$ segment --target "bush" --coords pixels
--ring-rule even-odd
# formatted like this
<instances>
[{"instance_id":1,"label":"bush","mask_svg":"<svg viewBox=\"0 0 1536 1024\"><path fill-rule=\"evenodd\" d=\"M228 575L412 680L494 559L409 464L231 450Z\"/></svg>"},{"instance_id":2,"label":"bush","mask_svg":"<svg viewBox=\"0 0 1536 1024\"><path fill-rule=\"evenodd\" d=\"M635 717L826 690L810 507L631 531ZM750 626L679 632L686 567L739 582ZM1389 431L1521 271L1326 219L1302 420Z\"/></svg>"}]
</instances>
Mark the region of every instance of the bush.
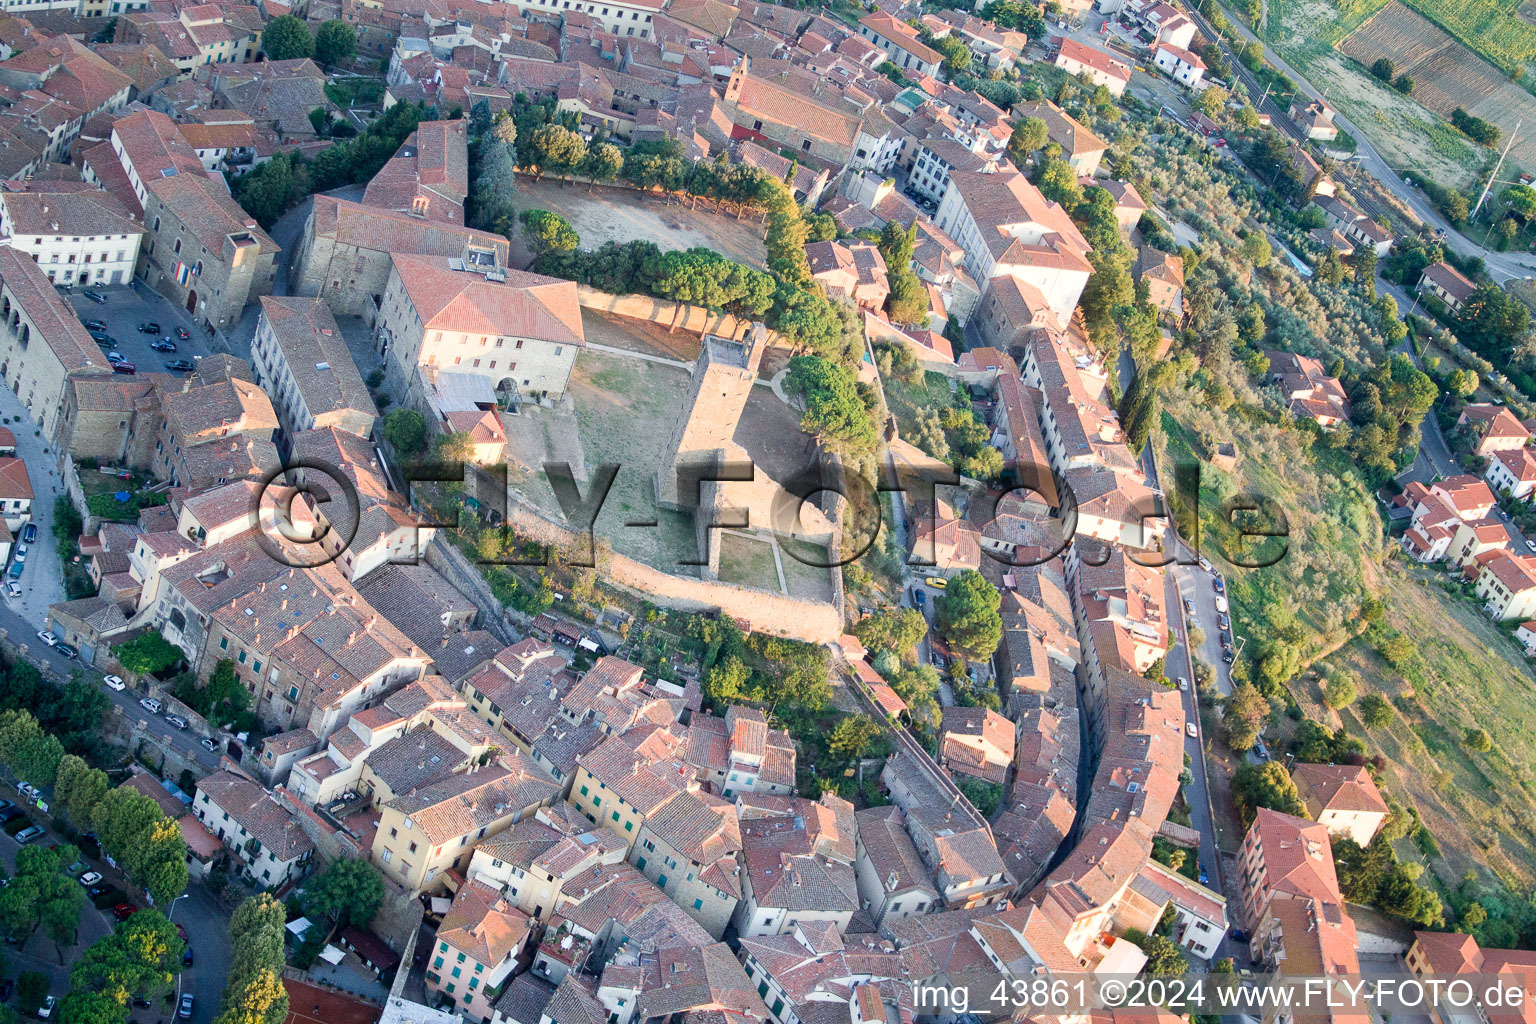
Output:
<instances>
[{"instance_id":1,"label":"bush","mask_svg":"<svg viewBox=\"0 0 1536 1024\"><path fill-rule=\"evenodd\" d=\"M1377 693L1373 693L1365 696L1360 703L1359 710L1362 720L1367 727L1374 728L1384 728L1392 722L1393 712L1390 702L1383 696Z\"/></svg>"}]
</instances>

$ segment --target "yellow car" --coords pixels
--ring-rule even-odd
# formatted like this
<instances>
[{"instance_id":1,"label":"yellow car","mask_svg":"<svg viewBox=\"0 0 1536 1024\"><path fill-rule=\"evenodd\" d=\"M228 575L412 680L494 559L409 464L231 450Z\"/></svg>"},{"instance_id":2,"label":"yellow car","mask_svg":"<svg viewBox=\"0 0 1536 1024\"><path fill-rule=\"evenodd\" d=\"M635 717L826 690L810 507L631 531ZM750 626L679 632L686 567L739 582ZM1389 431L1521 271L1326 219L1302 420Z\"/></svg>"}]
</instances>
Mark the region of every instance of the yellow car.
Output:
<instances>
[{"instance_id":1,"label":"yellow car","mask_svg":"<svg viewBox=\"0 0 1536 1024\"><path fill-rule=\"evenodd\" d=\"M947 580L939 577L929 577L924 581L928 586L935 589L944 590L947 586Z\"/></svg>"}]
</instances>

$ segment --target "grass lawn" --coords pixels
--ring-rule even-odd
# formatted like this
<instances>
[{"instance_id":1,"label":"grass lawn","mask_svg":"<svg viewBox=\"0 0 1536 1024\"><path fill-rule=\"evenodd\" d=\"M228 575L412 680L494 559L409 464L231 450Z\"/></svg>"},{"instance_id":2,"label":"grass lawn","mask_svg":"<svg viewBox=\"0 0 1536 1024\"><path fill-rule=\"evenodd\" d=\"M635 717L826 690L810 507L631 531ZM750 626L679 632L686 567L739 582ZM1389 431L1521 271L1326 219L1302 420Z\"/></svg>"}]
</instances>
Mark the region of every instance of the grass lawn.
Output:
<instances>
[{"instance_id":1,"label":"grass lawn","mask_svg":"<svg viewBox=\"0 0 1536 1024\"><path fill-rule=\"evenodd\" d=\"M1373 690L1387 696L1398 714L1386 729L1366 729L1351 706L1340 719L1350 732L1365 737L1369 749L1386 757L1385 786L1401 801L1415 805L1438 848L1426 859L1438 880L1453 888L1466 871L1485 867L1522 892L1536 877L1536 677L1507 628L1483 617L1478 601L1466 597L1440 574L1399 563L1387 568L1382 593L1389 606L1386 622L1415 640L1424 666L1418 682L1401 677L1360 640L1353 641L1328 661L1359 673L1363 694ZM1316 683L1296 693L1309 714L1324 722L1337 716L1322 706ZM1468 750L1462 741L1466 728L1485 728L1494 741L1487 754Z\"/></svg>"},{"instance_id":2,"label":"grass lawn","mask_svg":"<svg viewBox=\"0 0 1536 1024\"><path fill-rule=\"evenodd\" d=\"M963 388L951 392L949 376L933 371L925 371L921 384L911 384L894 374L882 375L887 405L897 419L899 432L903 438L912 439L918 435L918 410L931 408L936 413L949 406L957 408L969 408L968 396Z\"/></svg>"},{"instance_id":3,"label":"grass lawn","mask_svg":"<svg viewBox=\"0 0 1536 1024\"><path fill-rule=\"evenodd\" d=\"M720 531L716 542L720 544L719 577L721 581L777 592L781 592L772 546L766 541L732 531Z\"/></svg>"},{"instance_id":4,"label":"grass lawn","mask_svg":"<svg viewBox=\"0 0 1536 1024\"><path fill-rule=\"evenodd\" d=\"M692 517L655 507L654 481L673 422L683 398L688 377L682 369L586 349L579 356L569 384L584 462L589 472L606 463L621 467L594 526L595 535L610 542L614 550L669 573L696 576L697 569L679 563L697 558ZM543 470L537 470L517 484L521 493L544 509L563 516ZM578 483L584 495L589 484L578 472ZM569 423L550 424L551 431L569 429ZM548 451L558 450L557 438L550 436ZM550 421L543 409L529 414ZM542 464L543 452L532 463ZM651 527L632 523L656 523Z\"/></svg>"},{"instance_id":5,"label":"grass lawn","mask_svg":"<svg viewBox=\"0 0 1536 1024\"><path fill-rule=\"evenodd\" d=\"M354 105L366 105L376 103L382 99L385 84L377 79L367 78L341 78L328 81L324 87L327 97L339 107L346 108Z\"/></svg>"}]
</instances>

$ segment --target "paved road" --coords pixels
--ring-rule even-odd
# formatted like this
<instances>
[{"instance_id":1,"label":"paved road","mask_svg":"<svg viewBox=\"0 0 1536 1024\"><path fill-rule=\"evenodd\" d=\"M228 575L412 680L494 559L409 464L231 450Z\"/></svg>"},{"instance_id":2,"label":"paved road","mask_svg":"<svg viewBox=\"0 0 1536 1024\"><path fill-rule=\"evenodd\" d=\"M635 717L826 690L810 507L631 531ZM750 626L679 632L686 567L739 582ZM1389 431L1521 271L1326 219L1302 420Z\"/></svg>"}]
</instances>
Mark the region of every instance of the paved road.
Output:
<instances>
[{"instance_id":1,"label":"paved road","mask_svg":"<svg viewBox=\"0 0 1536 1024\"><path fill-rule=\"evenodd\" d=\"M175 373L165 365L167 361L180 358L194 361L212 353L207 332L199 327L188 314L148 287L137 282L133 285L99 289L107 298L107 303L97 303L88 299L78 290L69 295L68 299L81 320L96 320L108 325L104 333L114 341L114 348L141 371ZM177 346L177 351L170 353L157 352L149 347L151 342L167 339ZM162 328L158 334L143 333L137 329L145 322L155 322ZM190 337L183 340L174 334L177 327L186 329Z\"/></svg>"},{"instance_id":2,"label":"paved road","mask_svg":"<svg viewBox=\"0 0 1536 1024\"><path fill-rule=\"evenodd\" d=\"M1355 138L1361 158L1360 165L1402 201L1428 226L1447 230L1446 243L1460 255L1482 257L1489 274L1500 283L1513 278L1525 278L1536 275L1536 257L1530 254L1504 253L1484 248L1459 233L1433 207L1419 190L1409 185L1375 148L1367 134L1335 109L1335 123ZM1267 44L1261 44L1267 61L1297 84L1302 92L1313 99L1322 99L1322 93L1294 68L1281 59ZM1256 36L1230 12L1224 11L1228 21L1241 36L1249 41L1258 41ZM1189 10L1203 34L1209 38L1221 39L1198 12ZM1224 39L1221 46L1237 67L1241 67Z\"/></svg>"},{"instance_id":3,"label":"paved road","mask_svg":"<svg viewBox=\"0 0 1536 1024\"><path fill-rule=\"evenodd\" d=\"M202 748L198 737L189 730L179 730L165 722L163 716L150 716L137 702L143 694L131 687L123 692L115 692L102 685L102 691L121 714L131 719L141 721L157 745L177 751L182 756L193 760L210 772L217 769L220 755ZM43 670L45 678L56 684L65 683L73 672L79 672L92 681L100 684L101 673L77 660L67 658L43 643L36 635L44 623L34 623L24 619L12 607L4 606L0 608L0 628L12 641L25 646L27 655ZM51 544L44 543L40 550L40 558L45 551L52 558Z\"/></svg>"}]
</instances>

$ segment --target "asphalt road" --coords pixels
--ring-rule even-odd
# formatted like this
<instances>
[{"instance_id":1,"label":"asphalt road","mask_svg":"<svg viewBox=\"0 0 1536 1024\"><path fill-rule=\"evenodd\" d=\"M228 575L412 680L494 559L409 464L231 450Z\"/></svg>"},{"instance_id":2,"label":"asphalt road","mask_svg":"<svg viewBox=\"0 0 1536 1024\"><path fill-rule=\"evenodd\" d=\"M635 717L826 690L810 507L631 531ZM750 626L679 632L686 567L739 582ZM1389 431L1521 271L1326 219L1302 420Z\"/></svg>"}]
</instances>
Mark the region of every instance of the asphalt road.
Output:
<instances>
[{"instance_id":1,"label":"asphalt road","mask_svg":"<svg viewBox=\"0 0 1536 1024\"><path fill-rule=\"evenodd\" d=\"M207 331L198 328L190 316L149 288L136 285L99 289L108 302L98 303L86 298L81 290L75 290L66 297L82 320L97 320L106 324L105 334L112 338L114 350L118 351L141 372L177 373L164 364L177 358L194 361L211 353ZM176 352L164 353L150 349L150 343L167 338L178 347ZM154 334L139 332L138 326L147 322L157 323L162 330ZM176 337L176 327L187 329L188 339Z\"/></svg>"},{"instance_id":2,"label":"asphalt road","mask_svg":"<svg viewBox=\"0 0 1536 1024\"><path fill-rule=\"evenodd\" d=\"M158 746L174 750L182 756L191 759L210 772L218 768L220 755L201 747L199 737L189 730L179 730L165 722L164 716L151 716L136 703L145 694L131 686L123 692L112 691L101 684L102 673L76 659L67 658L36 637L45 623L30 623L9 606L0 606L0 627L12 641L25 647L27 656L42 669L45 678L56 684L62 684L76 671L98 684L111 703L127 718L140 721ZM55 557L50 539L39 538L38 557Z\"/></svg>"}]
</instances>

